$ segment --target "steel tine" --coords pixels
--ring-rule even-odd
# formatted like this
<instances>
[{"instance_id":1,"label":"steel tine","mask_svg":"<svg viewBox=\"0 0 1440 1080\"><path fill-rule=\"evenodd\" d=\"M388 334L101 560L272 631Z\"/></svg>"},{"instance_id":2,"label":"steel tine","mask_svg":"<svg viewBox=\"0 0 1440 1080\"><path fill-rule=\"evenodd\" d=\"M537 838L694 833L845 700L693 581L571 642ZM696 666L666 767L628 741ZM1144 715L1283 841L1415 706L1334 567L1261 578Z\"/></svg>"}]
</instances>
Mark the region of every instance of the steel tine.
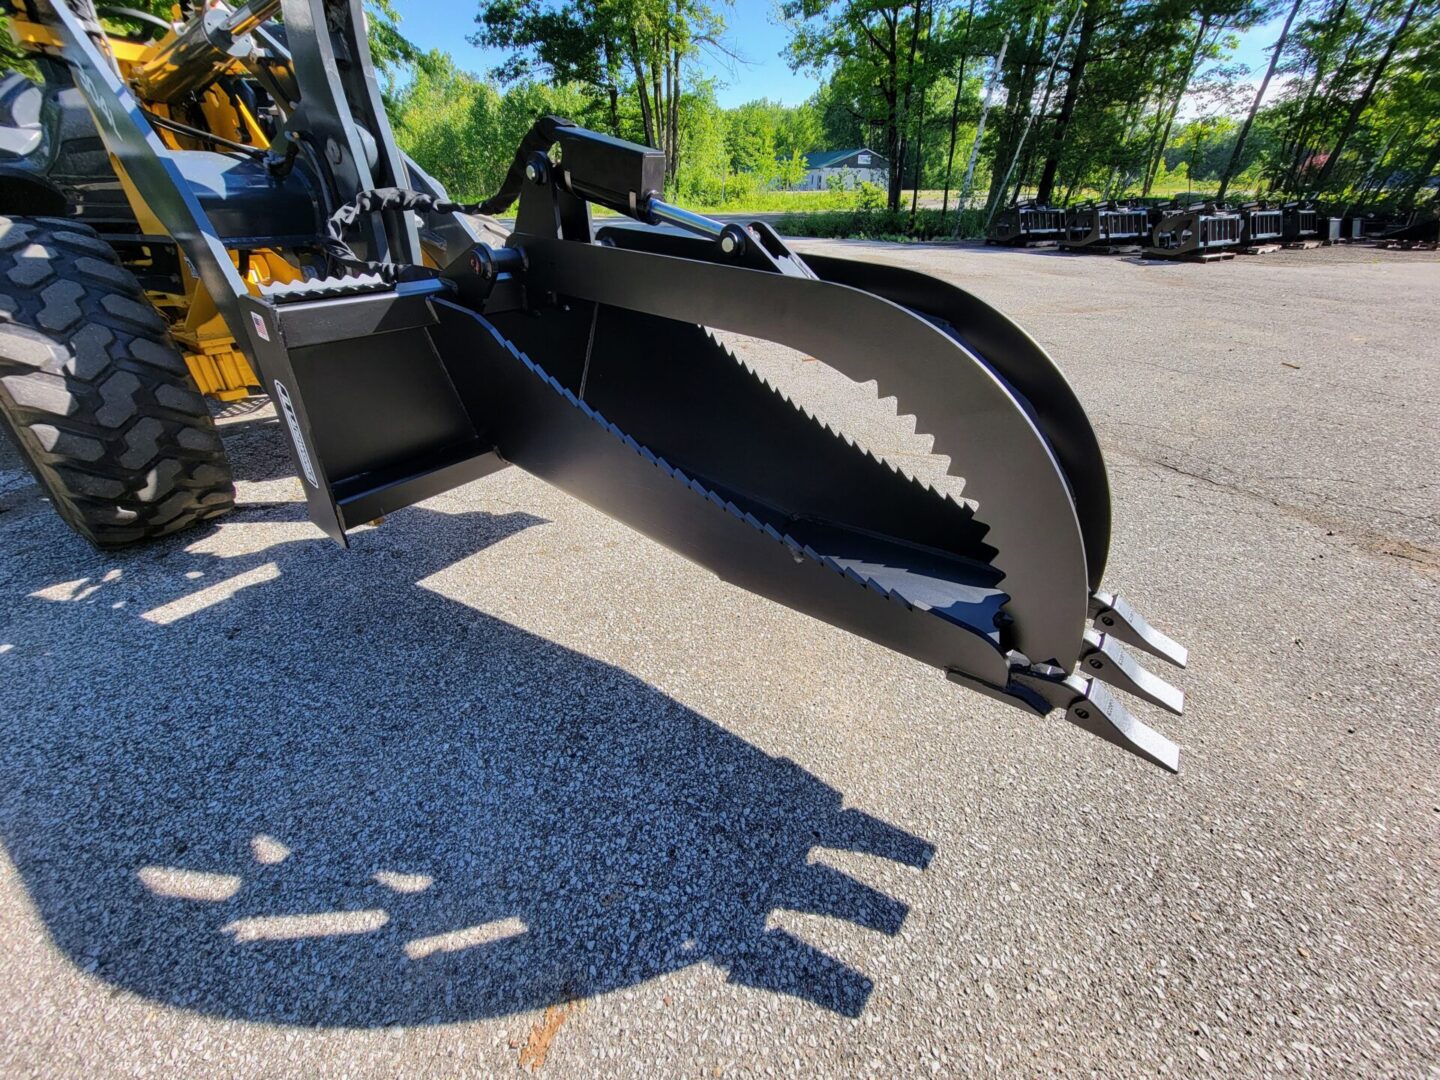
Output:
<instances>
[{"instance_id":1,"label":"steel tine","mask_svg":"<svg viewBox=\"0 0 1440 1080\"><path fill-rule=\"evenodd\" d=\"M1187 665L1188 649L1149 624L1145 617L1122 597L1104 592L1095 592L1091 598L1090 615L1102 633L1140 649L1181 668Z\"/></svg>"},{"instance_id":2,"label":"steel tine","mask_svg":"<svg viewBox=\"0 0 1440 1080\"><path fill-rule=\"evenodd\" d=\"M1115 744L1132 753L1174 773L1179 772L1179 746L1135 718L1109 690L1094 680L1088 680L1090 684L1087 694L1071 704L1066 713L1066 719L1085 730Z\"/></svg>"},{"instance_id":3,"label":"steel tine","mask_svg":"<svg viewBox=\"0 0 1440 1080\"><path fill-rule=\"evenodd\" d=\"M1182 691L1146 669L1116 640L1109 636L1089 629L1085 633L1086 646L1080 657L1082 673L1100 680L1178 715L1183 714L1184 696Z\"/></svg>"}]
</instances>

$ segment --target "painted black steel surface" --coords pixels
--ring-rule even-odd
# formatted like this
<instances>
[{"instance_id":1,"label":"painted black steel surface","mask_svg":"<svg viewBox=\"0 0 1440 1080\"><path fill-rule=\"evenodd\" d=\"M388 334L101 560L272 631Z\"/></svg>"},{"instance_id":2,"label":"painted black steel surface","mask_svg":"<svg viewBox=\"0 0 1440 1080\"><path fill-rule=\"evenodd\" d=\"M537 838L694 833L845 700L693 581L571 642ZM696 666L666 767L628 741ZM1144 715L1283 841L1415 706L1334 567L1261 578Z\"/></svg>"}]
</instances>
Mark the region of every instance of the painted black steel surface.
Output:
<instances>
[{"instance_id":1,"label":"painted black steel surface","mask_svg":"<svg viewBox=\"0 0 1440 1080\"><path fill-rule=\"evenodd\" d=\"M682 470L586 403L513 345L481 315L447 301L434 302L440 323L432 332L437 347L455 366L468 365L487 396L472 402L478 422L495 441L502 457L744 588L940 668L958 670L1003 686L1007 669L996 631L982 632L980 625L993 622L1005 598L986 569L968 561L847 526L795 518L757 500L740 501ZM751 378L736 366L735 377ZM909 483L891 473L895 485Z\"/></svg>"},{"instance_id":2,"label":"painted black steel surface","mask_svg":"<svg viewBox=\"0 0 1440 1080\"><path fill-rule=\"evenodd\" d=\"M917 414L918 430L934 436L934 452L951 456L953 472L966 478L965 496L979 501L978 517L991 527L986 539L999 550L994 565L1005 573L1016 647L1034 660L1070 659L1083 626L1089 589L1084 544L1067 482L1045 439L1001 378L942 330L899 306L846 286L803 278L559 240L524 237L529 285L542 291L761 337L815 356L858 382L876 380L882 395L896 394L903 411Z\"/></svg>"},{"instance_id":3,"label":"painted black steel surface","mask_svg":"<svg viewBox=\"0 0 1440 1080\"><path fill-rule=\"evenodd\" d=\"M885 264L813 254L805 256L807 264L823 280L862 289L932 319L1003 380L1040 431L1063 470L1070 487L1084 542L1088 581L1097 589L1107 562L1111 528L1111 504L1108 477L1097 437L1070 383L1046 352L1012 320L964 289L925 274Z\"/></svg>"}]
</instances>

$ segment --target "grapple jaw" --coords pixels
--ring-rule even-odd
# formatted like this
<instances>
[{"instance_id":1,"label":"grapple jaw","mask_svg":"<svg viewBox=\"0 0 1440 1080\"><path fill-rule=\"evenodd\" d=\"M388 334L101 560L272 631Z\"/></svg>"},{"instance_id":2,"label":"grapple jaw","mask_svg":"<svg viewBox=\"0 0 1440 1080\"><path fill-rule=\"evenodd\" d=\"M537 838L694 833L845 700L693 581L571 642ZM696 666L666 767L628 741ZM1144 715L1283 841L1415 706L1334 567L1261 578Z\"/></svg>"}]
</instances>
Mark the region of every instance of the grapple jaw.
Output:
<instances>
[{"instance_id":1,"label":"grapple jaw","mask_svg":"<svg viewBox=\"0 0 1440 1080\"><path fill-rule=\"evenodd\" d=\"M647 191L624 192L625 163L610 162L606 172L615 207L648 221L671 220L702 236L628 225L594 232L585 200L563 163L552 172L538 165L522 192L517 227L504 249L452 269L423 298L425 314L387 318L413 335L417 328L478 444L736 584L942 670L955 682L1042 716L1059 708L1071 722L1168 769L1178 767L1178 748L1131 716L1109 687L1178 714L1181 693L1136 663L1122 640L1182 665L1185 651L1152 628L1127 603L1099 589L1110 538L1110 493L1098 442L1071 388L1040 347L995 310L961 289L911 271L828 257L800 257L764 225L723 226L666 206ZM964 481L963 501L929 487L876 457L786 398L722 345L711 330L736 332L791 347L897 400ZM273 307L282 331L296 303L290 295ZM303 419L305 386L289 388ZM313 448L328 485L327 452ZM355 478L338 483L357 500Z\"/></svg>"}]
</instances>

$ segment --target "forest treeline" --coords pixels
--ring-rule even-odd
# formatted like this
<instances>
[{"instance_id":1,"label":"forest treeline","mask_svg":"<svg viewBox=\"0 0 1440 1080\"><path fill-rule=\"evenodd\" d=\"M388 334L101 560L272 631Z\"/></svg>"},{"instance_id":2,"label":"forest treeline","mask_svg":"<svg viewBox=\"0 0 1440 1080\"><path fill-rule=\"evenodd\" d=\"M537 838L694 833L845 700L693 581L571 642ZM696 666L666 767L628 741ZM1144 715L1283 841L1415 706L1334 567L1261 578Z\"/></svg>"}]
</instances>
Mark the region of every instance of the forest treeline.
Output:
<instances>
[{"instance_id":1,"label":"forest treeline","mask_svg":"<svg viewBox=\"0 0 1440 1080\"><path fill-rule=\"evenodd\" d=\"M422 52L407 40L391 0L366 0L371 41L398 141L457 197L476 199L494 191L520 138L538 113L561 113L587 126L665 150L669 194L693 205L755 204L803 178L805 152L868 146L891 163L881 203L899 210L906 189L937 190L954 206L981 129L968 202L991 207L1025 194L1046 201L1197 191L1209 194L1295 196L1406 207L1434 202L1440 161L1440 0L779 0L774 14L788 30L787 62L817 77L818 91L807 103L788 107L761 99L729 110L717 104L715 70L743 84L745 27L727 25L728 6L703 0L492 0L463 12L475 19L468 39L504 58L493 71L464 71L447 51ZM1259 70L1249 71L1233 59L1240 36L1258 27L1271 38ZM132 6L168 11L170 0L131 0Z\"/></svg>"},{"instance_id":2,"label":"forest treeline","mask_svg":"<svg viewBox=\"0 0 1440 1080\"><path fill-rule=\"evenodd\" d=\"M1024 194L1048 201L1193 190L1230 195L1294 195L1409 205L1432 200L1440 152L1440 0L784 0L776 11L789 31L788 62L817 76L819 91L795 108L762 101L723 110L707 72L726 59L742 81L744 27L725 27L726 8L691 0L501 0L480 5L471 42L499 50L506 60L484 78L464 73L447 54L410 52L389 85L395 126L408 151L467 196L492 188L528 119L543 108L666 150L671 194L694 203L718 204L800 180L805 151L869 146L891 162L886 202L895 210L905 189L935 189L956 197L991 90L970 201L989 206ZM1248 71L1233 59L1240 35L1259 27L1274 29L1260 71Z\"/></svg>"}]
</instances>

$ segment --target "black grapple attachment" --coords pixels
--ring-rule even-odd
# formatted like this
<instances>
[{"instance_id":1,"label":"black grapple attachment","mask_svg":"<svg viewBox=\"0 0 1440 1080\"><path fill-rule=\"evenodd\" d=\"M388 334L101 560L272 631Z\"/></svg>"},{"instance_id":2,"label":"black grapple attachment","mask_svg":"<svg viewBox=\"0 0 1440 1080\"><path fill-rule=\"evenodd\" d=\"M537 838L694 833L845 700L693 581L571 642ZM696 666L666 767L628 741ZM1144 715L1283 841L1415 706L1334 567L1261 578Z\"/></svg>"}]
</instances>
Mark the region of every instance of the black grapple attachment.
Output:
<instances>
[{"instance_id":1,"label":"black grapple attachment","mask_svg":"<svg viewBox=\"0 0 1440 1080\"><path fill-rule=\"evenodd\" d=\"M1137 251L1147 238L1149 230L1148 214L1146 208L1113 201L1089 202L1072 207L1065 212L1065 231L1060 246L1069 250L1110 253Z\"/></svg>"},{"instance_id":2,"label":"black grapple attachment","mask_svg":"<svg viewBox=\"0 0 1440 1080\"><path fill-rule=\"evenodd\" d=\"M1302 243L1321 240L1320 224L1318 212L1314 206L1299 202L1289 202L1281 206L1282 218L1282 239L1287 243Z\"/></svg>"},{"instance_id":3,"label":"black grapple attachment","mask_svg":"<svg viewBox=\"0 0 1440 1080\"><path fill-rule=\"evenodd\" d=\"M738 585L938 668L956 682L1042 716L1058 709L1073 723L1173 771L1177 747L1130 715L1112 688L1178 714L1182 694L1137 663L1127 645L1183 667L1186 652L1100 585L1110 539L1110 495L1099 445L1074 392L1043 350L1004 316L959 287L908 270L829 256L798 256L765 224L723 224L670 206L655 195L664 171L659 152L551 122L559 163L532 148L511 169L520 200L516 229L503 247L470 246L438 278L389 284L383 275L284 286L246 302L262 367L290 432L315 520L340 540L348 528L507 463L517 465ZM798 350L898 400L965 482L962 502L896 470L788 399L724 346L719 331L755 336ZM633 219L596 229L589 204L600 203Z\"/></svg>"},{"instance_id":4,"label":"black grapple attachment","mask_svg":"<svg viewBox=\"0 0 1440 1080\"><path fill-rule=\"evenodd\" d=\"M1245 245L1260 245L1273 244L1282 240L1284 234L1283 219L1283 209L1261 201L1243 204L1232 211L1239 215L1241 223L1240 244Z\"/></svg>"},{"instance_id":5,"label":"black grapple attachment","mask_svg":"<svg viewBox=\"0 0 1440 1080\"><path fill-rule=\"evenodd\" d=\"M1009 246L1028 246L1058 242L1065 238L1066 211L1061 208L1026 200L997 211L986 232L986 243Z\"/></svg>"},{"instance_id":6,"label":"black grapple attachment","mask_svg":"<svg viewBox=\"0 0 1440 1080\"><path fill-rule=\"evenodd\" d=\"M1152 211L1152 225L1150 245L1145 248L1145 254L1152 257L1206 259L1220 257L1231 257L1241 242L1242 220L1240 213L1205 202L1182 205L1178 202L1167 208L1158 208Z\"/></svg>"}]
</instances>

